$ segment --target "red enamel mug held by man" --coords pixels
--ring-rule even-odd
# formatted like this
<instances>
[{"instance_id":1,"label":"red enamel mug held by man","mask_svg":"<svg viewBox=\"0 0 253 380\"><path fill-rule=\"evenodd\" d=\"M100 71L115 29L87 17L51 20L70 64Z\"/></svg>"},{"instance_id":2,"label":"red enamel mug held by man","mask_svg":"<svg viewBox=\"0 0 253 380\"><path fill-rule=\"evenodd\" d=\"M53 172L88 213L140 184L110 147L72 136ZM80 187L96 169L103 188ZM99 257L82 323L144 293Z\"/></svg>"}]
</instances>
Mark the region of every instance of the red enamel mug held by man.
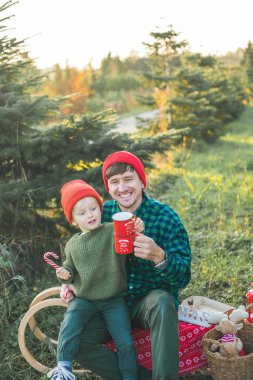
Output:
<instances>
[{"instance_id":1,"label":"red enamel mug held by man","mask_svg":"<svg viewBox=\"0 0 253 380\"><path fill-rule=\"evenodd\" d=\"M116 253L121 254L129 254L133 253L134 249L135 227L135 222L137 218L130 212L117 212L112 217L114 225L114 231L115 249Z\"/></svg>"}]
</instances>

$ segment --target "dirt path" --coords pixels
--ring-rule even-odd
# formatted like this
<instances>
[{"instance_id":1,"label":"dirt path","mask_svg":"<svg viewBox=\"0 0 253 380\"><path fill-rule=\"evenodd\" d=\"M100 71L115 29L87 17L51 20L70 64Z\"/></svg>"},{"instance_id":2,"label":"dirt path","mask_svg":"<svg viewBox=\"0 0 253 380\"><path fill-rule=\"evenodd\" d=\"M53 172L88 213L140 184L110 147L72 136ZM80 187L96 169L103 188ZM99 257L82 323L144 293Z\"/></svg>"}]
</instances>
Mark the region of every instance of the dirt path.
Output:
<instances>
[{"instance_id":1,"label":"dirt path","mask_svg":"<svg viewBox=\"0 0 253 380\"><path fill-rule=\"evenodd\" d=\"M145 112L141 114L134 116L132 116L122 119L119 121L115 130L120 132L123 133L132 133L136 131L137 124L140 124L140 121L136 119L142 118L140 119L146 120L154 118L159 112L159 110L153 110L151 111Z\"/></svg>"}]
</instances>

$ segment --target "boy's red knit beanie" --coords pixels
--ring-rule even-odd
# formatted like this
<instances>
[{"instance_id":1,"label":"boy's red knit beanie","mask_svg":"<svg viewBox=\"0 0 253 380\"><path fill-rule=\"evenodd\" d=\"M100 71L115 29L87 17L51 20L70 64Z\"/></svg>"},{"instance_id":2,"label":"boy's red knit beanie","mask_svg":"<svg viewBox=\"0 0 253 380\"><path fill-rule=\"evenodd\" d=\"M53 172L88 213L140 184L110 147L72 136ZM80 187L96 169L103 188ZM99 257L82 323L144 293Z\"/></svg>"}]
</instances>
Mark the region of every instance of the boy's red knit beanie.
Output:
<instances>
[{"instance_id":1,"label":"boy's red knit beanie","mask_svg":"<svg viewBox=\"0 0 253 380\"><path fill-rule=\"evenodd\" d=\"M102 212L102 201L99 195L94 188L82 180L73 180L66 183L62 186L61 191L61 202L65 216L70 224L72 221L72 212L73 208L78 201L83 198L88 197L93 197L97 200Z\"/></svg>"},{"instance_id":2,"label":"boy's red knit beanie","mask_svg":"<svg viewBox=\"0 0 253 380\"><path fill-rule=\"evenodd\" d=\"M102 172L105 187L107 191L109 191L107 178L106 177L106 172L109 167L113 164L118 163L125 163L131 165L135 170L139 176L140 179L144 186L145 189L146 185L146 176L144 167L142 163L138 157L131 153L127 151L118 151L114 153L113 153L106 158L103 165Z\"/></svg>"}]
</instances>

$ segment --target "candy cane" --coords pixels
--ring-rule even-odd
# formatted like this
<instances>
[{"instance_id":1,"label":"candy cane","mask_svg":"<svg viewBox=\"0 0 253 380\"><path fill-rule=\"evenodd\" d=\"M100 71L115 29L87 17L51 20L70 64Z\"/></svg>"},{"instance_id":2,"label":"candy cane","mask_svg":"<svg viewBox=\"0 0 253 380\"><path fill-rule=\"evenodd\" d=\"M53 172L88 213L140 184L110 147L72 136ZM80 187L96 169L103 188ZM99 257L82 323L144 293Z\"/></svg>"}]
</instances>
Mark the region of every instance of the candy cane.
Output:
<instances>
[{"instance_id":1,"label":"candy cane","mask_svg":"<svg viewBox=\"0 0 253 380\"><path fill-rule=\"evenodd\" d=\"M69 296L70 295L70 291L69 291L68 287L65 287L63 295L64 301L66 301L66 300Z\"/></svg>"},{"instance_id":2,"label":"candy cane","mask_svg":"<svg viewBox=\"0 0 253 380\"><path fill-rule=\"evenodd\" d=\"M51 260L47 257L49 256L53 256L55 259L59 259L59 256L53 252L46 252L43 257L45 262L46 262L54 268L56 269L61 268ZM63 295L64 300L66 300L70 294L68 287L65 287Z\"/></svg>"},{"instance_id":3,"label":"candy cane","mask_svg":"<svg viewBox=\"0 0 253 380\"><path fill-rule=\"evenodd\" d=\"M43 257L45 262L46 262L54 268L57 269L61 267L59 266L53 262L53 261L48 258L48 256L52 256L56 259L59 259L59 256L53 252L47 252L43 255L45 256Z\"/></svg>"}]
</instances>

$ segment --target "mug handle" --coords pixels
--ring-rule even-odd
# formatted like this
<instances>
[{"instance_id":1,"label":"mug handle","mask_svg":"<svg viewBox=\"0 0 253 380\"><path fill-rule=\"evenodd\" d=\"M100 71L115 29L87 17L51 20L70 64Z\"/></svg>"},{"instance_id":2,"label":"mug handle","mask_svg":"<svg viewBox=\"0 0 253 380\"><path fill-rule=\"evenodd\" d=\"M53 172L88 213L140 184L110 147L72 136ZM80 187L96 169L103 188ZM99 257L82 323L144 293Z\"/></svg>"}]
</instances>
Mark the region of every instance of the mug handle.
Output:
<instances>
[{"instance_id":1,"label":"mug handle","mask_svg":"<svg viewBox=\"0 0 253 380\"><path fill-rule=\"evenodd\" d=\"M133 223L137 220L137 216L135 215L133 215L131 219L132 219ZM135 229L133 227L133 231L134 233L133 234L135 238L136 236Z\"/></svg>"},{"instance_id":2,"label":"mug handle","mask_svg":"<svg viewBox=\"0 0 253 380\"><path fill-rule=\"evenodd\" d=\"M132 220L134 223L137 219L137 216L135 215L132 216Z\"/></svg>"}]
</instances>

